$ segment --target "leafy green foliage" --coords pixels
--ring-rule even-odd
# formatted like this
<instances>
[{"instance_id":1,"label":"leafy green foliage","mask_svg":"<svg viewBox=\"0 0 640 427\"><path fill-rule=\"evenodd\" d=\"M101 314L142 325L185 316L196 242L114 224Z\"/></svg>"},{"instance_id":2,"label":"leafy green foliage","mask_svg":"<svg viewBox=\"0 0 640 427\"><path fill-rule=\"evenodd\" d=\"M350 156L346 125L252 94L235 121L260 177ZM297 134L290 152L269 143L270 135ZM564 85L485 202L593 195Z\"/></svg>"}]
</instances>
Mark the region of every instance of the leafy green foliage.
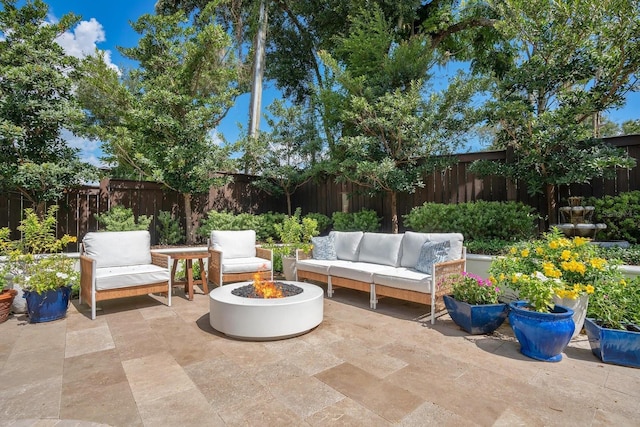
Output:
<instances>
[{"instance_id":1,"label":"leafy green foliage","mask_svg":"<svg viewBox=\"0 0 640 427\"><path fill-rule=\"evenodd\" d=\"M500 72L495 72L485 105L486 119L496 130L494 147L513 147L513 160L506 163L480 161L472 165L472 171L481 175L495 174L524 181L530 194L544 193L548 199L549 218L556 218L554 207L555 185L587 182L592 178L612 175L614 167L630 168L636 163L626 153L592 138L593 134L584 123L596 113L623 105L626 93L637 87L637 71L640 64L640 52L637 48L637 38L631 35L639 32L639 2L602 2L595 0L568 2L551 2L544 0L501 0L488 3L502 19L494 26L505 40L491 48L496 55L504 53L511 58L509 63L502 63Z\"/></svg>"},{"instance_id":2,"label":"leafy green foliage","mask_svg":"<svg viewBox=\"0 0 640 427\"><path fill-rule=\"evenodd\" d=\"M465 244L468 253L474 254L491 255L499 255L504 254L507 249L513 244L513 241L509 241L501 239L481 238L482 239L469 240L465 240Z\"/></svg>"},{"instance_id":3,"label":"leafy green foliage","mask_svg":"<svg viewBox=\"0 0 640 427\"><path fill-rule=\"evenodd\" d=\"M201 221L200 227L198 229L198 234L208 239L212 230L255 230L257 240L264 241L269 237L274 236L273 225L270 221L274 218L274 214L264 215L255 215L246 213L234 214L232 212L211 210L207 213L207 217Z\"/></svg>"},{"instance_id":4,"label":"leafy green foliage","mask_svg":"<svg viewBox=\"0 0 640 427\"><path fill-rule=\"evenodd\" d=\"M619 260L621 264L630 265L640 266L640 245L636 244L629 247L630 248L612 247L604 247L598 246L598 249L600 256L608 260Z\"/></svg>"},{"instance_id":5,"label":"leafy green foliage","mask_svg":"<svg viewBox=\"0 0 640 427\"><path fill-rule=\"evenodd\" d=\"M287 216L281 224L275 224L274 226L282 244L283 256L295 256L295 252L298 248L308 253L311 248L311 238L319 234L317 221L309 217L301 218L301 209L297 208L293 215Z\"/></svg>"},{"instance_id":6,"label":"leafy green foliage","mask_svg":"<svg viewBox=\"0 0 640 427\"><path fill-rule=\"evenodd\" d=\"M473 202L455 204L425 203L412 209L409 214L403 216L405 226L417 232L457 232L463 234L466 242L494 239L513 242L522 239L527 239L536 235L536 218L533 208L518 202L499 202L477 201Z\"/></svg>"},{"instance_id":7,"label":"leafy green foliage","mask_svg":"<svg viewBox=\"0 0 640 427\"><path fill-rule=\"evenodd\" d=\"M179 222L169 211L159 211L157 218L158 224L156 228L158 232L158 243L161 245L175 245L184 240L184 231Z\"/></svg>"},{"instance_id":8,"label":"leafy green foliage","mask_svg":"<svg viewBox=\"0 0 640 427\"><path fill-rule=\"evenodd\" d=\"M58 36L68 30L79 21L79 17L72 14L67 14L54 23L48 22L48 7L43 1L30 1L17 9L15 0L2 0L0 10L0 94L0 188L6 190L17 190L35 206L38 214L44 215L45 202L56 202L67 188L80 185L84 180L95 178L95 169L79 161L76 149L69 147L62 134L63 129L71 130L82 117L82 113L75 102L73 91L73 80L76 74L77 59L64 53L63 48L54 41Z\"/></svg>"},{"instance_id":9,"label":"leafy green foliage","mask_svg":"<svg viewBox=\"0 0 640 427\"><path fill-rule=\"evenodd\" d=\"M589 299L589 304L587 308L587 317L595 319L602 327L616 329L625 330L629 324L640 325L640 278L637 277L632 280L611 281L596 289Z\"/></svg>"},{"instance_id":10,"label":"leafy green foliage","mask_svg":"<svg viewBox=\"0 0 640 427\"><path fill-rule=\"evenodd\" d=\"M472 305L487 304L497 304L499 298L504 291L493 285L490 280L482 278L476 275L464 271L462 274L453 274L446 276L443 280L438 283L438 288L451 289L453 298L458 301L465 302Z\"/></svg>"},{"instance_id":11,"label":"leafy green foliage","mask_svg":"<svg viewBox=\"0 0 640 427\"><path fill-rule=\"evenodd\" d=\"M8 260L4 263L1 274L12 274L14 282L20 285L23 289L40 293L66 286L71 286L75 288L79 287L79 273L75 267L75 261L60 252L70 243L76 242L76 237L65 235L58 239L56 235L56 213L58 209L58 205L52 205L42 219L31 208L25 209L23 219L17 229L22 233L22 240L8 241L8 229L4 229L0 234L3 253L8 256Z\"/></svg>"},{"instance_id":12,"label":"leafy green foliage","mask_svg":"<svg viewBox=\"0 0 640 427\"><path fill-rule=\"evenodd\" d=\"M117 205L116 206L112 206L110 210L103 214L95 214L94 216L98 222L104 229L106 231L123 231L144 230L148 230L153 219L153 216L140 215L137 219L134 216L132 209Z\"/></svg>"},{"instance_id":13,"label":"leafy green foliage","mask_svg":"<svg viewBox=\"0 0 640 427\"><path fill-rule=\"evenodd\" d=\"M331 218L324 214L311 212L303 216L305 217L313 219L317 222L319 234L322 234L327 231L331 226L333 222Z\"/></svg>"},{"instance_id":14,"label":"leafy green foliage","mask_svg":"<svg viewBox=\"0 0 640 427\"><path fill-rule=\"evenodd\" d=\"M190 25L187 16L180 12L170 16L144 15L131 25L140 36L137 47L119 49L126 58L139 62L139 66L120 78L98 58L87 58L83 65L83 76L78 89L78 96L84 108L89 111L85 133L105 141L104 150L109 160L128 167L146 178L164 183L170 188L182 193L185 203L187 241L192 242L195 237L195 219L191 206L191 195L208 191L210 187L228 182L228 177L213 172L233 169L230 153L231 147L221 144L212 137L212 132L227 113L239 91L240 71L231 47L231 39L222 26L215 23L212 7L203 9L195 23Z\"/></svg>"},{"instance_id":15,"label":"leafy green foliage","mask_svg":"<svg viewBox=\"0 0 640 427\"><path fill-rule=\"evenodd\" d=\"M368 209L362 209L361 211L352 213L338 212L334 212L332 215L333 229L337 231L352 231L375 232L380 230L381 219L374 210Z\"/></svg>"},{"instance_id":16,"label":"leafy green foliage","mask_svg":"<svg viewBox=\"0 0 640 427\"><path fill-rule=\"evenodd\" d=\"M616 196L607 196L600 198L589 198L586 202L595 207L594 221L598 223L603 223L607 225L606 229L599 231L598 238L610 240L625 240L633 244L640 243L640 191L633 191L620 194Z\"/></svg>"}]
</instances>

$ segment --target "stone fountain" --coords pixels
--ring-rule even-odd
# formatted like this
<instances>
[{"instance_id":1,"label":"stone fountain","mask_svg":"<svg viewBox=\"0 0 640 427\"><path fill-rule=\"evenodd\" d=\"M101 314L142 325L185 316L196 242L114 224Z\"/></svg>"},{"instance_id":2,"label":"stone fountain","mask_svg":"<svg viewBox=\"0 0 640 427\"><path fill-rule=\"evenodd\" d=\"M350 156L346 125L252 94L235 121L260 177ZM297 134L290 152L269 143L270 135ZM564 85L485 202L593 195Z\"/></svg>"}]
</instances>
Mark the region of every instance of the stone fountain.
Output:
<instances>
[{"instance_id":1,"label":"stone fountain","mask_svg":"<svg viewBox=\"0 0 640 427\"><path fill-rule=\"evenodd\" d=\"M557 227L568 237L588 237L594 240L598 231L606 228L606 224L600 223L596 224L592 222L593 215L595 210L595 206L582 206L583 197L578 196L568 197L569 205L559 208L561 216L561 220Z\"/></svg>"}]
</instances>

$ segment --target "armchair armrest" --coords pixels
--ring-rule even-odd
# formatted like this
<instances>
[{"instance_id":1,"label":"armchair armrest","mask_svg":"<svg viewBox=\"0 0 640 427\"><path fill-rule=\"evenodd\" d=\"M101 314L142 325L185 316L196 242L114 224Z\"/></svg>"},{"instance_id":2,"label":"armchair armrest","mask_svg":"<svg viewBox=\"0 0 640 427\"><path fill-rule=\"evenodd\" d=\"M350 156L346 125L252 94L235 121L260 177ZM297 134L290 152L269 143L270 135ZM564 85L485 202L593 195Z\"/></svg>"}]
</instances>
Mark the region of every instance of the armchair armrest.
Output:
<instances>
[{"instance_id":1,"label":"armchair armrest","mask_svg":"<svg viewBox=\"0 0 640 427\"><path fill-rule=\"evenodd\" d=\"M256 247L256 257L265 259L271 261L272 261L272 250L270 249L265 248L257 246Z\"/></svg>"},{"instance_id":2,"label":"armchair armrest","mask_svg":"<svg viewBox=\"0 0 640 427\"><path fill-rule=\"evenodd\" d=\"M296 252L296 258L297 260L301 260L310 259L311 257L311 251L307 252L302 249L297 249Z\"/></svg>"},{"instance_id":3,"label":"armchair armrest","mask_svg":"<svg viewBox=\"0 0 640 427\"><path fill-rule=\"evenodd\" d=\"M167 268L169 267L169 257L171 257L167 254L158 253L154 252L151 252L152 264L162 267Z\"/></svg>"},{"instance_id":4,"label":"armchair armrest","mask_svg":"<svg viewBox=\"0 0 640 427\"><path fill-rule=\"evenodd\" d=\"M91 296L93 285L94 279L95 263L96 261L92 258L86 255L80 254L80 303L83 300L87 301L91 301Z\"/></svg>"},{"instance_id":5,"label":"armchair armrest","mask_svg":"<svg viewBox=\"0 0 640 427\"><path fill-rule=\"evenodd\" d=\"M456 260L448 261L434 264L434 285L436 288L435 293L436 297L440 297L446 294L450 294L452 290L450 286L440 286L444 278L454 274L461 274L464 272L466 260L464 259L460 259Z\"/></svg>"}]
</instances>

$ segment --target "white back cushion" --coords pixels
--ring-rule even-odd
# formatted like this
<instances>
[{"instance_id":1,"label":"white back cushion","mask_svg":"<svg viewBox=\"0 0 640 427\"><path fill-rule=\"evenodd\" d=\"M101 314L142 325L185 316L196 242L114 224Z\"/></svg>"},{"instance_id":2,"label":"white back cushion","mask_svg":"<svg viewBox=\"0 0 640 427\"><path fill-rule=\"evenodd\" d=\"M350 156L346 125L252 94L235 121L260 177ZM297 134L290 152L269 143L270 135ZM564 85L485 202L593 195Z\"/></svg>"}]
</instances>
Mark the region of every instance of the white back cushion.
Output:
<instances>
[{"instance_id":1,"label":"white back cushion","mask_svg":"<svg viewBox=\"0 0 640 427\"><path fill-rule=\"evenodd\" d=\"M435 242L450 241L450 246L446 260L453 260L461 258L464 239L462 233L420 233L408 231L404 233L402 245L402 252L400 265L403 267L414 268L416 264L423 245L427 241Z\"/></svg>"},{"instance_id":2,"label":"white back cushion","mask_svg":"<svg viewBox=\"0 0 640 427\"><path fill-rule=\"evenodd\" d=\"M366 232L362 238L360 244L359 256L358 261L392 266L397 267L400 261L400 251L403 238L403 234L375 233Z\"/></svg>"},{"instance_id":3,"label":"white back cushion","mask_svg":"<svg viewBox=\"0 0 640 427\"><path fill-rule=\"evenodd\" d=\"M255 257L256 255L256 234L254 230L216 230L211 232L211 244L214 249L222 251L224 259L246 258Z\"/></svg>"},{"instance_id":4,"label":"white back cushion","mask_svg":"<svg viewBox=\"0 0 640 427\"><path fill-rule=\"evenodd\" d=\"M337 259L341 260L358 261L358 251L360 243L364 233L360 231L352 232L332 231L329 233L335 236L335 246Z\"/></svg>"},{"instance_id":5,"label":"white back cushion","mask_svg":"<svg viewBox=\"0 0 640 427\"><path fill-rule=\"evenodd\" d=\"M150 235L148 231L144 230L140 231L118 231L90 232L86 234L82 241L85 254L96 260L96 268L111 267L116 267L138 265L151 264L150 241Z\"/></svg>"}]
</instances>

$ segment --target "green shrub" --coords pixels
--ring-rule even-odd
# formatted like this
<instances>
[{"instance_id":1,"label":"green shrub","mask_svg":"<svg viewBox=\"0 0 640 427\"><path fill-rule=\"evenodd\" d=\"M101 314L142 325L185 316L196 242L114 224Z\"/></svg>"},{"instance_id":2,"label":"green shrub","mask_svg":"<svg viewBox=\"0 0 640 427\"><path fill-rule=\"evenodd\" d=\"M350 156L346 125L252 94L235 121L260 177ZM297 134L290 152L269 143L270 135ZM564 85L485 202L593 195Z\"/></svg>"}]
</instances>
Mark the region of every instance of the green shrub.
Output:
<instances>
[{"instance_id":1,"label":"green shrub","mask_svg":"<svg viewBox=\"0 0 640 427\"><path fill-rule=\"evenodd\" d=\"M467 252L480 255L498 255L505 254L506 250L513 244L513 241L508 241L500 239L479 239L475 240L465 241L465 245L467 248Z\"/></svg>"},{"instance_id":2,"label":"green shrub","mask_svg":"<svg viewBox=\"0 0 640 427\"><path fill-rule=\"evenodd\" d=\"M332 219L326 215L319 213L308 213L303 217L308 218L315 219L317 223L319 233L322 234L330 228L332 224Z\"/></svg>"},{"instance_id":3,"label":"green shrub","mask_svg":"<svg viewBox=\"0 0 640 427\"><path fill-rule=\"evenodd\" d=\"M121 206L113 206L110 210L103 214L95 214L94 217L103 228L107 231L123 231L144 230L148 230L154 216L139 215L136 222L132 209Z\"/></svg>"},{"instance_id":4,"label":"green shrub","mask_svg":"<svg viewBox=\"0 0 640 427\"><path fill-rule=\"evenodd\" d=\"M612 247L599 247L599 256L608 260L612 260L616 259L620 260L622 264L631 265L640 265L640 245L636 244L629 247L630 248Z\"/></svg>"},{"instance_id":5,"label":"green shrub","mask_svg":"<svg viewBox=\"0 0 640 427\"><path fill-rule=\"evenodd\" d=\"M640 243L640 191L633 191L620 194L616 196L606 196L602 198L591 198L587 199L587 204L595 206L594 222L607 224L607 228L598 232L598 240L625 240L633 244Z\"/></svg>"},{"instance_id":6,"label":"green shrub","mask_svg":"<svg viewBox=\"0 0 640 427\"><path fill-rule=\"evenodd\" d=\"M286 214L282 213L267 212L259 215L262 219L261 229L257 233L260 241L266 241L270 238L274 240L278 238L278 234L275 227L275 224L281 224L284 220L286 218Z\"/></svg>"},{"instance_id":7,"label":"green shrub","mask_svg":"<svg viewBox=\"0 0 640 427\"><path fill-rule=\"evenodd\" d=\"M281 223L287 215L282 214L269 212L269 213L257 215L246 213L234 214L230 212L212 210L207 213L207 217L202 220L197 232L201 236L208 238L212 230L247 230L251 229L256 231L256 237L258 241L266 241L270 238L277 238L277 233L273 224Z\"/></svg>"},{"instance_id":8,"label":"green shrub","mask_svg":"<svg viewBox=\"0 0 640 427\"><path fill-rule=\"evenodd\" d=\"M363 209L359 212L352 213L338 212L332 213L333 229L337 231L353 231L374 232L379 231L381 219L374 210L367 209Z\"/></svg>"},{"instance_id":9,"label":"green shrub","mask_svg":"<svg viewBox=\"0 0 640 427\"><path fill-rule=\"evenodd\" d=\"M466 243L477 240L502 240L511 242L521 240L526 240L536 235L536 216L533 208L518 202L498 202L479 201L455 204L425 203L412 209L409 214L403 216L406 227L418 232L454 232L463 233Z\"/></svg>"},{"instance_id":10,"label":"green shrub","mask_svg":"<svg viewBox=\"0 0 640 427\"><path fill-rule=\"evenodd\" d=\"M159 211L157 218L158 224L156 228L158 233L158 243L161 245L176 245L184 240L184 231L179 222L169 211Z\"/></svg>"}]
</instances>

